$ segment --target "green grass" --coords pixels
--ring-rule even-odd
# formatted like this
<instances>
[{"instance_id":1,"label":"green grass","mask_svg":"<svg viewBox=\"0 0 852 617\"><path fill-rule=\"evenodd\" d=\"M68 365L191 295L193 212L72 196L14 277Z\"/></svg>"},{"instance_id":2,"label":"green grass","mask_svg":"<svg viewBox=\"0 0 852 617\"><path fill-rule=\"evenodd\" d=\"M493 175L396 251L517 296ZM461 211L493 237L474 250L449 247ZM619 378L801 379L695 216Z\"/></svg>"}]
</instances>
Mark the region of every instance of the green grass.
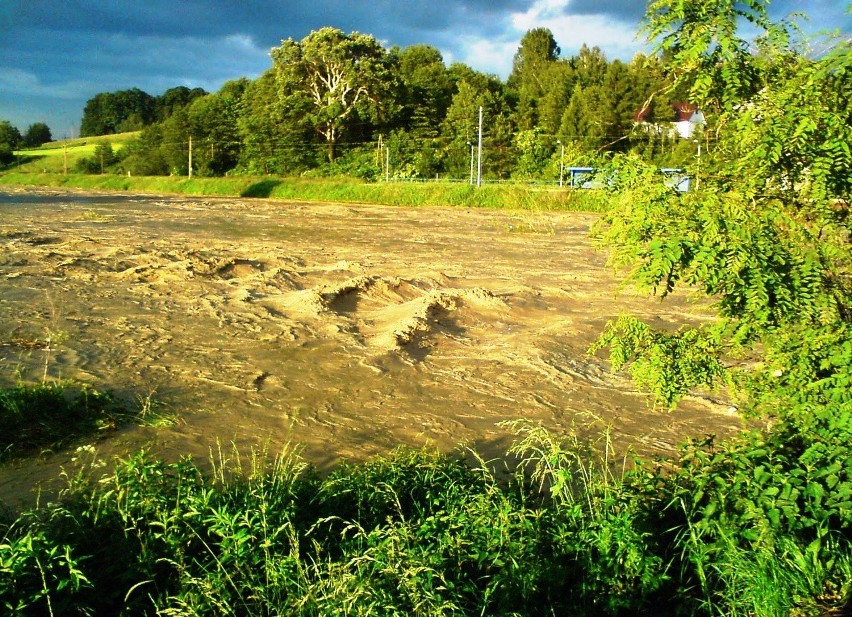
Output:
<instances>
[{"instance_id":1,"label":"green grass","mask_svg":"<svg viewBox=\"0 0 852 617\"><path fill-rule=\"evenodd\" d=\"M10 170L0 174L0 185L67 187L92 190L123 191L253 198L270 198L305 201L382 204L397 206L454 206L507 209L540 212L559 210L602 212L606 206L606 193L590 190L572 190L526 185L486 184L479 188L463 183L436 182L414 183L399 182L381 183L368 183L351 179L320 179L232 176L223 178L147 177L134 177L107 175L62 174L60 170L46 173Z\"/></svg>"},{"instance_id":2,"label":"green grass","mask_svg":"<svg viewBox=\"0 0 852 617\"><path fill-rule=\"evenodd\" d=\"M57 502L23 514L0 528L0 604L9 614L236 615L775 615L838 614L852 602L852 553L848 519L825 519L816 533L772 522L764 516L736 518L734 512L760 512L767 504L738 481L763 469L768 458L755 453L751 437L729 442L725 460L739 463L741 471L722 464L705 445L686 446L682 459L668 462L665 474L655 465L624 466L604 438L603 449L575 438L561 443L537 425L515 424L519 440L511 452L521 463L511 482L498 482L490 465L470 456L447 456L427 450L401 450L359 465L344 465L323 479L291 452L273 459L217 453L207 475L189 460L169 465L141 453L116 464L114 470L98 479L101 465L93 451L81 457L79 470L68 472L68 487ZM705 507L706 498L730 498L726 517ZM801 463L784 463L775 472L782 478L803 471ZM815 514L814 504L799 500L799 517ZM784 435L761 434L766 445Z\"/></svg>"},{"instance_id":3,"label":"green grass","mask_svg":"<svg viewBox=\"0 0 852 617\"><path fill-rule=\"evenodd\" d=\"M37 384L21 384L11 387L0 388L0 462L49 450L54 451L84 439L90 440L112 431L122 424L163 421L150 397L138 398L138 410L119 402L109 393L101 392L87 386L78 386L71 383L45 382Z\"/></svg>"}]
</instances>

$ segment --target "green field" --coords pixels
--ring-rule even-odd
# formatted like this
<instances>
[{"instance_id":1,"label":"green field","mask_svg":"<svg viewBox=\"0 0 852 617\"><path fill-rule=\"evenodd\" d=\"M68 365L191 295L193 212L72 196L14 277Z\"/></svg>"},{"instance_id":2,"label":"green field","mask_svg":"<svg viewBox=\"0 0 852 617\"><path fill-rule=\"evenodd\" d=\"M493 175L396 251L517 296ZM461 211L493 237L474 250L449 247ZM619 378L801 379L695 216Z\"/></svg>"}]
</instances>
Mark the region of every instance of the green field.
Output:
<instances>
[{"instance_id":1,"label":"green field","mask_svg":"<svg viewBox=\"0 0 852 617\"><path fill-rule=\"evenodd\" d=\"M98 144L109 142L114 150L118 150L129 141L137 136L139 132L130 132L121 134L73 139L49 142L38 148L20 150L15 152L17 162L10 170L29 173L63 173L67 168L69 172L80 158L92 156Z\"/></svg>"}]
</instances>

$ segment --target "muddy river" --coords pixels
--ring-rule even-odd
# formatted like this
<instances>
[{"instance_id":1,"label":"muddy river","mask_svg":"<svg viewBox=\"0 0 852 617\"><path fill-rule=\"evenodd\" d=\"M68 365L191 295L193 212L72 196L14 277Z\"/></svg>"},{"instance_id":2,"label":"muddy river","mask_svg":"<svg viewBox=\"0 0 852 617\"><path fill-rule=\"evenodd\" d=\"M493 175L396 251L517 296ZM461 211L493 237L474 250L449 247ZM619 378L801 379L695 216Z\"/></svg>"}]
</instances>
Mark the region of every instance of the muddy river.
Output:
<instances>
[{"instance_id":1,"label":"muddy river","mask_svg":"<svg viewBox=\"0 0 852 617\"><path fill-rule=\"evenodd\" d=\"M257 200L92 194L0 188L0 384L9 385L17 380L70 379L111 390L130 402L150 400L176 417L171 426L125 428L96 441L105 459L145 448L170 461L186 454L205 461L216 444L245 453L256 447L277 451L289 444L322 470L344 459L356 462L398 446L432 444L447 451L463 443L492 458L505 453L513 438L501 421L527 417L561 434L577 430L593 436L610 427L617 447L647 455L668 454L687 436L723 435L740 427L725 402L714 396L691 396L674 412L656 410L625 376L610 374L603 359L584 353L608 321L628 311L666 328L712 318L702 302L682 295L662 302L625 290L588 238L593 215L566 213L520 213L453 208L399 208L364 205L312 204ZM14 504L68 463L72 453L58 451L0 467L0 499Z\"/></svg>"}]
</instances>

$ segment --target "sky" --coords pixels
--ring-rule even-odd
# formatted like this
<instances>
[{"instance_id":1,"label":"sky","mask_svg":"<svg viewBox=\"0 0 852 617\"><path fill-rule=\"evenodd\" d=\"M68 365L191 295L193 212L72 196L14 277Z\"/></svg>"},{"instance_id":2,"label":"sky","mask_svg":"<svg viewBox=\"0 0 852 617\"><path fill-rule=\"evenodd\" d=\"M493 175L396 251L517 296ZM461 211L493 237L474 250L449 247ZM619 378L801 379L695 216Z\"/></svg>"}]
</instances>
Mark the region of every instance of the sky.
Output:
<instances>
[{"instance_id":1,"label":"sky","mask_svg":"<svg viewBox=\"0 0 852 617\"><path fill-rule=\"evenodd\" d=\"M155 96L175 86L200 87L214 93L225 81L241 77L255 78L272 66L269 51L287 38L300 39L324 25L374 35L385 47L430 44L441 51L446 63L463 62L480 71L507 77L521 38L530 28L549 27L564 57L574 55L582 44L598 45L610 59L628 60L638 51L648 51L647 44L637 38L645 3L641 0L372 0L363 3L356 0L0 0L0 120L10 120L22 133L34 122L47 122L55 139L77 135L85 102L96 94L137 87ZM847 0L772 0L769 13L777 19L799 11L808 15L805 31L838 30L846 36L852 31L852 16L846 12Z\"/></svg>"}]
</instances>

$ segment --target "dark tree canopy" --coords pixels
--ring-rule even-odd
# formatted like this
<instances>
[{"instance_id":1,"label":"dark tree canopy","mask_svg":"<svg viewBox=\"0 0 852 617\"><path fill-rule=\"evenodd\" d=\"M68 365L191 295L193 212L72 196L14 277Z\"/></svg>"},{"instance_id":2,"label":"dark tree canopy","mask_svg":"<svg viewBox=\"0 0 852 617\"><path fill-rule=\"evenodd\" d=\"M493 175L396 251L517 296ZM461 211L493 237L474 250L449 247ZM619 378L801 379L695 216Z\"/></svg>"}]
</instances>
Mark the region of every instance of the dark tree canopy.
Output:
<instances>
[{"instance_id":1,"label":"dark tree canopy","mask_svg":"<svg viewBox=\"0 0 852 617\"><path fill-rule=\"evenodd\" d=\"M185 108L195 99L208 93L200 88L191 89L181 86L167 90L162 96L154 97L137 88L109 93L100 93L88 101L85 107L81 124L81 136L107 135L123 132L139 130L157 121L164 121L179 110Z\"/></svg>"},{"instance_id":2,"label":"dark tree canopy","mask_svg":"<svg viewBox=\"0 0 852 617\"><path fill-rule=\"evenodd\" d=\"M17 128L12 125L9 121L3 120L0 123L0 165L6 165L14 161L14 156L13 151L17 149L21 140L21 135Z\"/></svg>"},{"instance_id":3,"label":"dark tree canopy","mask_svg":"<svg viewBox=\"0 0 852 617\"><path fill-rule=\"evenodd\" d=\"M0 146L5 146L12 150L17 149L22 139L19 130L7 120L0 120Z\"/></svg>"},{"instance_id":4,"label":"dark tree canopy","mask_svg":"<svg viewBox=\"0 0 852 617\"><path fill-rule=\"evenodd\" d=\"M201 88L190 88L183 86L178 86L167 90L160 96L156 97L155 104L155 116L157 121L164 121L180 109L188 106L196 99L206 95L208 93Z\"/></svg>"},{"instance_id":5,"label":"dark tree canopy","mask_svg":"<svg viewBox=\"0 0 852 617\"><path fill-rule=\"evenodd\" d=\"M137 88L109 93L100 93L88 101L84 109L80 130L81 136L92 136L114 134L121 131L124 127L124 123L129 120L135 124L140 122L144 125L153 121L154 98Z\"/></svg>"},{"instance_id":6,"label":"dark tree canopy","mask_svg":"<svg viewBox=\"0 0 852 617\"><path fill-rule=\"evenodd\" d=\"M40 122L30 125L28 128L22 139L22 143L24 147L37 147L54 140L53 139L49 127L44 122Z\"/></svg>"}]
</instances>

